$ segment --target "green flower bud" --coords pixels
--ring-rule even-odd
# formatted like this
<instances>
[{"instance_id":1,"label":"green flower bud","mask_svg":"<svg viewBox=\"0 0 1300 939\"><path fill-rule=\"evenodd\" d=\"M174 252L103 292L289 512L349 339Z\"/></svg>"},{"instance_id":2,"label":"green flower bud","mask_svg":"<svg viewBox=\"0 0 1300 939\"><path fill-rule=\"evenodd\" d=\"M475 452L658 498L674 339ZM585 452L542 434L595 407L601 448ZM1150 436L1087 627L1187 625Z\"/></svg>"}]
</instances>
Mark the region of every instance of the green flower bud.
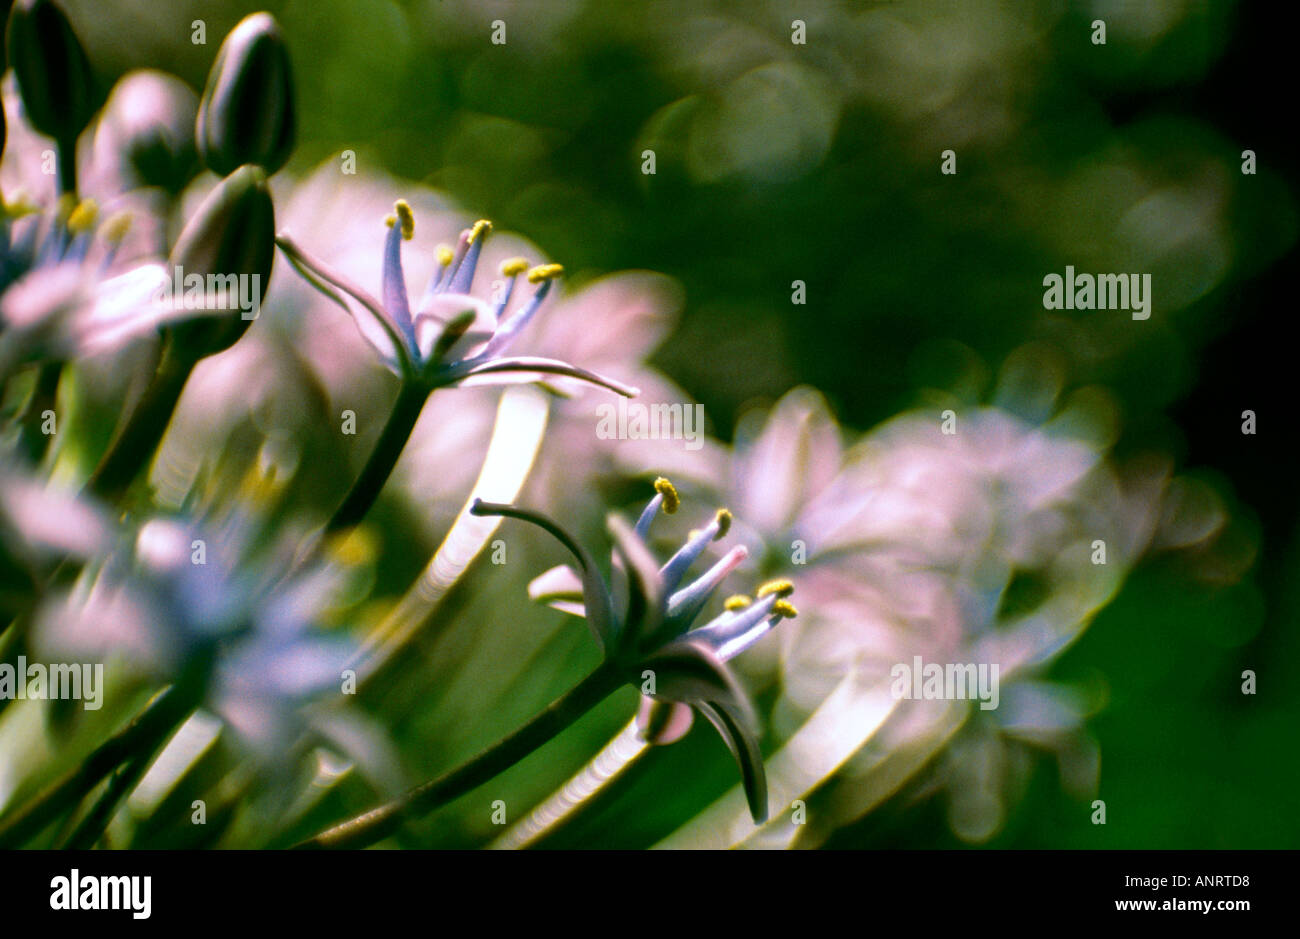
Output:
<instances>
[{"instance_id":1,"label":"green flower bud","mask_svg":"<svg viewBox=\"0 0 1300 939\"><path fill-rule=\"evenodd\" d=\"M156 186L175 196L188 184L197 170L197 157L193 134L198 105L198 96L180 79L160 71L138 70L127 74L114 86L97 126L95 144L97 166L118 163L123 183L129 187Z\"/></svg>"},{"instance_id":2,"label":"green flower bud","mask_svg":"<svg viewBox=\"0 0 1300 939\"><path fill-rule=\"evenodd\" d=\"M50 0L17 0L9 16L6 38L6 49L28 120L37 131L53 138L63 147L71 148L94 114L98 104L95 81L86 54L64 13Z\"/></svg>"},{"instance_id":3,"label":"green flower bud","mask_svg":"<svg viewBox=\"0 0 1300 939\"><path fill-rule=\"evenodd\" d=\"M177 351L197 359L226 349L242 336L258 313L269 283L275 248L274 210L265 172L259 167L244 165L231 174L209 194L186 225L168 259L174 297L182 293L197 274L203 278L210 305L213 283L225 293L223 306L216 310L175 324L167 330Z\"/></svg>"},{"instance_id":4,"label":"green flower bud","mask_svg":"<svg viewBox=\"0 0 1300 939\"><path fill-rule=\"evenodd\" d=\"M283 167L295 142L295 110L288 52L278 24L271 14L263 12L246 16L225 38L210 72L201 101L196 124L196 137L199 153L209 169L225 175L244 163L262 166L270 174Z\"/></svg>"}]
</instances>

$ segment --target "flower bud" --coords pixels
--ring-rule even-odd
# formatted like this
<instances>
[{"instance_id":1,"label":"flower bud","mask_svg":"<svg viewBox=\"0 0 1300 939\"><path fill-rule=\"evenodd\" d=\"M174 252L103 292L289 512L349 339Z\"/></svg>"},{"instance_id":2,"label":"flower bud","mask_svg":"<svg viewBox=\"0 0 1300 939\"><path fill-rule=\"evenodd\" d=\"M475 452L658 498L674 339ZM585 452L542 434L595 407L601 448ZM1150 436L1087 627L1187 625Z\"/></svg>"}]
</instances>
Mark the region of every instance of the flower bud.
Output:
<instances>
[{"instance_id":1,"label":"flower bud","mask_svg":"<svg viewBox=\"0 0 1300 939\"><path fill-rule=\"evenodd\" d=\"M209 194L186 225L168 259L174 297L189 289L185 282L198 275L205 279L205 288L216 281L225 292L224 303L218 310L173 324L168 331L179 350L197 359L226 349L241 337L255 317L241 303L255 304L254 312L259 311L269 283L275 247L274 209L264 170L247 164L234 171Z\"/></svg>"},{"instance_id":2,"label":"flower bud","mask_svg":"<svg viewBox=\"0 0 1300 939\"><path fill-rule=\"evenodd\" d=\"M62 146L73 147L77 137L89 122L97 107L96 84L87 56L66 16L51 0L17 0L9 16L6 37L6 49L28 120L37 131L53 138Z\"/></svg>"},{"instance_id":3,"label":"flower bud","mask_svg":"<svg viewBox=\"0 0 1300 939\"><path fill-rule=\"evenodd\" d=\"M225 175L245 163L261 166L270 174L284 166L295 141L295 110L288 52L278 24L269 13L261 12L245 17L224 40L210 72L197 115L196 130L197 149L208 168Z\"/></svg>"},{"instance_id":4,"label":"flower bud","mask_svg":"<svg viewBox=\"0 0 1300 939\"><path fill-rule=\"evenodd\" d=\"M198 105L197 95L180 79L160 71L138 70L126 74L112 89L95 132L96 166L116 166L121 183L127 188L155 186L175 196L189 183L198 167L193 133Z\"/></svg>"}]
</instances>

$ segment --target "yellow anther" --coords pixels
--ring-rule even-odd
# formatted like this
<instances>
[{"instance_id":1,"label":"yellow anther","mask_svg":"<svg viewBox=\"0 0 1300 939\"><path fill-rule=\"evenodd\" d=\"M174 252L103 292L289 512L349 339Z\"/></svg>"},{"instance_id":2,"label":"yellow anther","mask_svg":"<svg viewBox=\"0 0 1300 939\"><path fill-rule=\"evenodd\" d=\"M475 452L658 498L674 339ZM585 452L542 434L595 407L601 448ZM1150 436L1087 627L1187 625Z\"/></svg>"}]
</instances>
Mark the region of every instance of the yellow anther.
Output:
<instances>
[{"instance_id":1,"label":"yellow anther","mask_svg":"<svg viewBox=\"0 0 1300 939\"><path fill-rule=\"evenodd\" d=\"M481 219L474 223L469 232L467 243L471 245L481 237L486 237L492 230L492 224L489 220Z\"/></svg>"},{"instance_id":2,"label":"yellow anther","mask_svg":"<svg viewBox=\"0 0 1300 939\"><path fill-rule=\"evenodd\" d=\"M394 211L401 226L401 233L403 240L411 240L414 232L414 219L412 210L409 204L406 200L398 199L394 205Z\"/></svg>"},{"instance_id":3,"label":"yellow anther","mask_svg":"<svg viewBox=\"0 0 1300 939\"><path fill-rule=\"evenodd\" d=\"M442 267L446 267L450 265L454 259L454 253L452 249L444 244L438 246L435 252L435 257L438 264Z\"/></svg>"},{"instance_id":4,"label":"yellow anther","mask_svg":"<svg viewBox=\"0 0 1300 939\"><path fill-rule=\"evenodd\" d=\"M277 493L282 486L283 481L278 479L274 463L264 468L255 463L245 473L240 483L239 496L244 502L264 507L272 505Z\"/></svg>"},{"instance_id":5,"label":"yellow anther","mask_svg":"<svg viewBox=\"0 0 1300 939\"><path fill-rule=\"evenodd\" d=\"M559 264L538 265L527 272L527 280L534 284L553 279L559 276L563 273L563 266Z\"/></svg>"},{"instance_id":6,"label":"yellow anther","mask_svg":"<svg viewBox=\"0 0 1300 939\"><path fill-rule=\"evenodd\" d=\"M727 508L719 508L715 517L715 524L718 530L714 538L715 541L725 537L729 530L732 522L733 515Z\"/></svg>"},{"instance_id":7,"label":"yellow anther","mask_svg":"<svg viewBox=\"0 0 1300 939\"><path fill-rule=\"evenodd\" d=\"M132 217L128 211L120 211L108 217L100 227L100 234L106 243L113 245L117 245L124 239L132 224Z\"/></svg>"},{"instance_id":8,"label":"yellow anther","mask_svg":"<svg viewBox=\"0 0 1300 939\"><path fill-rule=\"evenodd\" d=\"M373 531L363 526L356 526L331 537L326 546L329 556L337 563L345 567L356 567L373 562L378 552L377 539Z\"/></svg>"},{"instance_id":9,"label":"yellow anther","mask_svg":"<svg viewBox=\"0 0 1300 939\"><path fill-rule=\"evenodd\" d=\"M789 579L778 579L767 582L758 588L757 595L758 599L774 594L782 598L787 597L794 592L794 585Z\"/></svg>"},{"instance_id":10,"label":"yellow anther","mask_svg":"<svg viewBox=\"0 0 1300 939\"><path fill-rule=\"evenodd\" d=\"M654 489L662 498L661 506L665 514L674 514L681 504L679 495L673 484L666 477L658 477L654 482Z\"/></svg>"},{"instance_id":11,"label":"yellow anther","mask_svg":"<svg viewBox=\"0 0 1300 939\"><path fill-rule=\"evenodd\" d=\"M793 618L797 617L798 613L797 609L787 600L782 599L775 602L771 610L772 614L781 616L785 618Z\"/></svg>"},{"instance_id":12,"label":"yellow anther","mask_svg":"<svg viewBox=\"0 0 1300 939\"><path fill-rule=\"evenodd\" d=\"M521 257L513 257L502 262L499 269L502 275L513 277L527 270L531 263L525 258Z\"/></svg>"},{"instance_id":13,"label":"yellow anther","mask_svg":"<svg viewBox=\"0 0 1300 939\"><path fill-rule=\"evenodd\" d=\"M98 204L92 199L83 199L69 215L66 223L69 231L79 234L93 229L98 217Z\"/></svg>"},{"instance_id":14,"label":"yellow anther","mask_svg":"<svg viewBox=\"0 0 1300 939\"><path fill-rule=\"evenodd\" d=\"M19 189L16 193L13 201L5 200L0 193L0 207L4 216L10 219L16 219L29 214L40 212L39 206L32 202L25 190Z\"/></svg>"},{"instance_id":15,"label":"yellow anther","mask_svg":"<svg viewBox=\"0 0 1300 939\"><path fill-rule=\"evenodd\" d=\"M744 609L749 606L752 602L751 598L745 595L736 594L726 599L724 603L724 608L729 611L738 611Z\"/></svg>"}]
</instances>

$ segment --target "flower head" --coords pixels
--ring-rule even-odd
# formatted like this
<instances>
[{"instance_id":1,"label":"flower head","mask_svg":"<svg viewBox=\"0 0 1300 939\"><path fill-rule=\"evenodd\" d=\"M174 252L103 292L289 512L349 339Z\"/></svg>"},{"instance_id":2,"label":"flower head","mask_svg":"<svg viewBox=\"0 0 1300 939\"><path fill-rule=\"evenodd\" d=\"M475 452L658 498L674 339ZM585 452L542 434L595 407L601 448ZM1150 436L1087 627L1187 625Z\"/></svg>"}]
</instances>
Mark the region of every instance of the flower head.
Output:
<instances>
[{"instance_id":1,"label":"flower head","mask_svg":"<svg viewBox=\"0 0 1300 939\"><path fill-rule=\"evenodd\" d=\"M356 568L367 562L348 555L339 541L318 562L292 566L293 540L275 532L256 512L273 504L275 486L271 479L250 471L246 489L230 508L198 521L179 515L157 515L125 530L118 544L87 565L74 586L49 598L37 613L34 642L51 655L72 654L113 658L134 675L185 685L194 700L223 718L255 752L270 759L286 753L301 724L300 708L314 697L339 686L343 669L355 651L355 643L339 632L325 628L345 606Z\"/></svg>"},{"instance_id":2,"label":"flower head","mask_svg":"<svg viewBox=\"0 0 1300 939\"><path fill-rule=\"evenodd\" d=\"M402 244L414 236L415 219L409 203L399 199L386 221L380 300L305 251L285 232L276 239L281 249L307 281L350 313L387 368L405 380L422 383L431 389L453 385L501 384L542 380L549 376L566 376L597 385L630 397L637 395L637 389L558 359L503 354L536 313L564 269L558 264L532 266L523 258L511 258L500 265L505 284L491 303L470 294L483 245L493 226L485 219L462 231L455 249L441 245L436 251L436 267L420 302L413 309L402 265ZM532 295L507 316L520 277L534 287Z\"/></svg>"},{"instance_id":3,"label":"flower head","mask_svg":"<svg viewBox=\"0 0 1300 939\"><path fill-rule=\"evenodd\" d=\"M718 587L749 555L745 546L735 546L703 573L691 579L687 573L711 543L726 536L732 521L731 512L721 508L707 525L691 534L683 545L661 565L644 542L659 512L674 513L681 502L673 485L663 478L656 481L656 492L632 527L615 515L607 523L614 540L611 581L605 580L590 553L562 528L544 515L513 506L476 502L471 513L517 518L539 526L560 541L577 558L578 570L563 565L540 576L529 586L530 594L568 612L585 617L607 661L624 670L650 700L644 701L640 718L642 735L661 744L680 738L690 726L684 707L700 712L718 730L740 766L751 812L757 823L767 819L766 781L757 739L753 705L726 663L753 645L782 619L797 615L788 598L795 587L786 579L761 586L754 597L732 597L717 616L703 625L693 625Z\"/></svg>"},{"instance_id":4,"label":"flower head","mask_svg":"<svg viewBox=\"0 0 1300 939\"><path fill-rule=\"evenodd\" d=\"M108 351L131 339L154 332L160 321L150 301L164 270L161 264L150 262L125 266L118 264L121 246L132 224L132 216L122 211L104 217L96 200L64 194L53 208L44 210L20 195L7 202L0 196L0 375L19 364L44 357L59 360Z\"/></svg>"}]
</instances>

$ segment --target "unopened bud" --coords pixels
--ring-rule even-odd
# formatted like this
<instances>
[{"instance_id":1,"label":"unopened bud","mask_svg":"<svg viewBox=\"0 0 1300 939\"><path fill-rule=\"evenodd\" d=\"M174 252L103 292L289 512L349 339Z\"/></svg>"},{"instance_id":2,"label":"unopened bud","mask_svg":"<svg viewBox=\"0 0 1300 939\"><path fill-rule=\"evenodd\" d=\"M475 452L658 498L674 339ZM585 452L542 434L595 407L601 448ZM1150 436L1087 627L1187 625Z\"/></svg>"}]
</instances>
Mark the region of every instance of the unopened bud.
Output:
<instances>
[{"instance_id":1,"label":"unopened bud","mask_svg":"<svg viewBox=\"0 0 1300 939\"><path fill-rule=\"evenodd\" d=\"M112 89L97 128L95 142L98 162L119 161L122 181L127 187L155 186L175 196L189 183L197 169L194 129L198 105L198 96L180 79L157 70L137 70L127 74Z\"/></svg>"},{"instance_id":2,"label":"unopened bud","mask_svg":"<svg viewBox=\"0 0 1300 939\"><path fill-rule=\"evenodd\" d=\"M9 16L6 37L6 49L28 121L39 132L53 138L62 147L73 147L77 137L90 121L98 105L94 76L85 52L64 12L50 0L17 0Z\"/></svg>"},{"instance_id":3,"label":"unopened bud","mask_svg":"<svg viewBox=\"0 0 1300 939\"><path fill-rule=\"evenodd\" d=\"M228 176L208 195L184 228L168 260L172 271L182 271L184 277L217 275L226 290L236 290L241 297L255 298L259 308L268 286L274 254L275 236L274 210L265 174L259 167L245 165ZM229 300L227 309L170 326L173 342L196 359L222 351L240 338L251 323ZM173 290L180 291L184 285L174 283Z\"/></svg>"},{"instance_id":4,"label":"unopened bud","mask_svg":"<svg viewBox=\"0 0 1300 939\"><path fill-rule=\"evenodd\" d=\"M219 174L226 174L243 164L259 165L272 174L286 163L295 142L295 107L288 50L279 27L272 14L262 12L247 16L225 37L209 75L197 115L196 138L200 155L207 166Z\"/></svg>"}]
</instances>

